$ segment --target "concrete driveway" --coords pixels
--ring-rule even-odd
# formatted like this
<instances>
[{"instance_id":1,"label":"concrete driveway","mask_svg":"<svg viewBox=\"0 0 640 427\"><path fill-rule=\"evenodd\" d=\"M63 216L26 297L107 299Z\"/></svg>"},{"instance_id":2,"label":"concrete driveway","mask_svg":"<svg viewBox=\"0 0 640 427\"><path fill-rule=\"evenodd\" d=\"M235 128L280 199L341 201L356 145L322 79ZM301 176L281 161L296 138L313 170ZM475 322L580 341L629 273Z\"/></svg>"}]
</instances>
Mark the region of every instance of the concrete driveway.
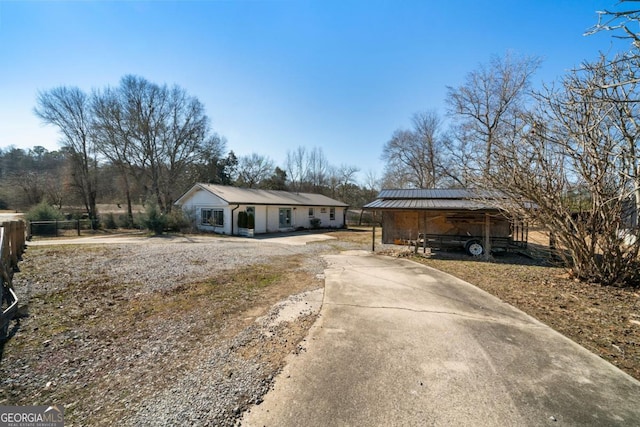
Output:
<instances>
[{"instance_id":1,"label":"concrete driveway","mask_svg":"<svg viewBox=\"0 0 640 427\"><path fill-rule=\"evenodd\" d=\"M471 285L436 270L405 260L375 256L362 251L327 256L326 287L320 316L303 344L305 350L292 357L261 405L254 407L244 416L242 426L453 426L640 425L640 383L608 363L536 320Z\"/></svg>"}]
</instances>

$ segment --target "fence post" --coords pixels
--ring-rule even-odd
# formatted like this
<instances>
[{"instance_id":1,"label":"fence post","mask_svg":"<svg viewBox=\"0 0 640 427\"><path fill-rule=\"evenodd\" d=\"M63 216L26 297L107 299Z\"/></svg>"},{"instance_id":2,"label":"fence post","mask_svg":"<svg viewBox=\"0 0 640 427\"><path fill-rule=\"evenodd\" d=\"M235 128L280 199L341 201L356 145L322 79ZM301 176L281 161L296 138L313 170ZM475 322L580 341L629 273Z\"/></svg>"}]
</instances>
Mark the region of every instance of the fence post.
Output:
<instances>
[{"instance_id":1,"label":"fence post","mask_svg":"<svg viewBox=\"0 0 640 427\"><path fill-rule=\"evenodd\" d=\"M81 232L80 219L77 219L77 235L80 236L81 234Z\"/></svg>"}]
</instances>

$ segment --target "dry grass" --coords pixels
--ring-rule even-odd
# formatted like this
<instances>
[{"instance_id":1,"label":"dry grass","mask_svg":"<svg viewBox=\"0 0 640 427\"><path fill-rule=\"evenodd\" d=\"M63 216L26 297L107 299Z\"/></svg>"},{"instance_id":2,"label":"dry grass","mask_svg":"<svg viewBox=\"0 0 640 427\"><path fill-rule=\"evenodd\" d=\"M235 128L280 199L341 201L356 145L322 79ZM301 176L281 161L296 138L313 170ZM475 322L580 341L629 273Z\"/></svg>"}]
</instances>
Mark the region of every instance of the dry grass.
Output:
<instances>
[{"instance_id":1,"label":"dry grass","mask_svg":"<svg viewBox=\"0 0 640 427\"><path fill-rule=\"evenodd\" d=\"M256 318L265 314L272 305L291 295L315 288L320 284L314 276L300 270L301 257L290 256L270 260L269 264L227 270L197 282L179 285L168 290L152 292L122 292L122 285L93 275L84 280L80 271L74 273L74 279L61 287L34 292L29 299L29 317L21 320L17 333L1 350L0 374L4 380L0 392L0 405L29 405L35 402L65 402L65 420L82 425L89 415L107 407L112 418L101 421L115 424L130 406L150 392L161 390L200 360L203 352L236 335L253 323ZM267 351L263 348L243 349L247 357L260 357L276 371L310 326L308 322L293 327L289 339ZM74 246L60 246L55 248L31 247L25 256L26 265L21 275L43 280L38 265L41 258L73 256ZM110 256L107 248L82 248L89 260L93 256ZM80 263L90 269L90 263Z\"/></svg>"}]
</instances>

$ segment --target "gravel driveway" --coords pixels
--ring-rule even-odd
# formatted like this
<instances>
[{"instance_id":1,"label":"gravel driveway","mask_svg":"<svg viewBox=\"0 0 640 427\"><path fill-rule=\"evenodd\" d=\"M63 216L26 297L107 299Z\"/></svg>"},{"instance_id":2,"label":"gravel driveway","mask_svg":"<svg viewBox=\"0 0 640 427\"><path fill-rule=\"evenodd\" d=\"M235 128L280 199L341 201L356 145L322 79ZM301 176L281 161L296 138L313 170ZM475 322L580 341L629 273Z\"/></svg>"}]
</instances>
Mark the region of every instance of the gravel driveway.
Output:
<instances>
[{"instance_id":1,"label":"gravel driveway","mask_svg":"<svg viewBox=\"0 0 640 427\"><path fill-rule=\"evenodd\" d=\"M22 304L28 304L29 313L13 330L14 336L4 345L0 365L0 405L61 404L65 406L65 425L234 425L250 404L259 404L287 355L304 351L304 335L317 316L322 295L324 264L321 255L348 249L358 249L357 245L310 236L310 244L291 243L283 240L194 237L155 238L135 237L106 244L74 239L71 245L42 241L30 243L13 282ZM180 305L181 298L198 283L258 268L287 274L287 279L272 285L204 304Z\"/></svg>"}]
</instances>

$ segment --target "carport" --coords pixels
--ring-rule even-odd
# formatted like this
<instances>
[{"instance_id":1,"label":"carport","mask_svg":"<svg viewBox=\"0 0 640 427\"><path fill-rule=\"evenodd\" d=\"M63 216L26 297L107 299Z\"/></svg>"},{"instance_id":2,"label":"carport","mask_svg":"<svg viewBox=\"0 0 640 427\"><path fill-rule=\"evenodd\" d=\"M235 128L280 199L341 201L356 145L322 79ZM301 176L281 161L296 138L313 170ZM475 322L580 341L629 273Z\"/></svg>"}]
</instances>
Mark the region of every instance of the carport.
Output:
<instances>
[{"instance_id":1,"label":"carport","mask_svg":"<svg viewBox=\"0 0 640 427\"><path fill-rule=\"evenodd\" d=\"M528 228L525 222L511 217L497 207L500 196L498 192L487 192L465 189L389 189L381 191L377 199L362 208L378 213L381 217L383 243L390 244L418 243L425 248L441 249L452 248L464 248L470 255L477 256L494 251L505 251L511 248L523 248L527 246Z\"/></svg>"}]
</instances>

